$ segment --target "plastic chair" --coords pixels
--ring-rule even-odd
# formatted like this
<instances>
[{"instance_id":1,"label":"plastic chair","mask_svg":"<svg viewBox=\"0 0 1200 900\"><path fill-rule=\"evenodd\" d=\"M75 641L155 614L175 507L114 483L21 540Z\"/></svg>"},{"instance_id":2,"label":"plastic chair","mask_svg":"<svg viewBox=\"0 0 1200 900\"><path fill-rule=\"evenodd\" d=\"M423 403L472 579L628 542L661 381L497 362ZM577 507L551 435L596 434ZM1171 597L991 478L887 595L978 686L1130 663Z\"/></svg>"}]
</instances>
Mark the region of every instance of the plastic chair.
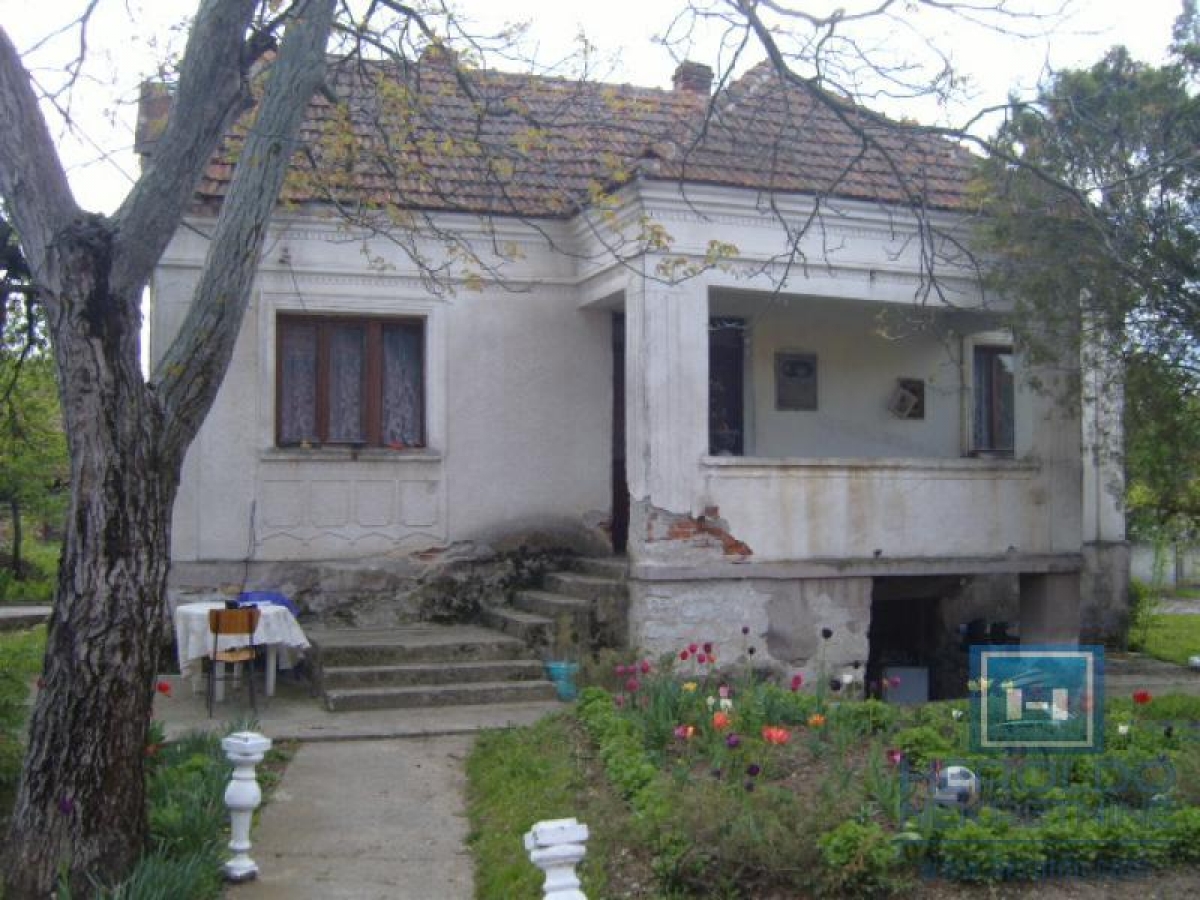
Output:
<instances>
[{"instance_id":1,"label":"plastic chair","mask_svg":"<svg viewBox=\"0 0 1200 900\"><path fill-rule=\"evenodd\" d=\"M257 650L253 642L253 635L258 626L261 613L257 606L238 609L214 609L209 612L209 629L213 639L207 686L207 702L209 718L212 715L218 664L232 663L239 667L242 662L253 663ZM220 650L218 644L221 636L246 636L250 642L248 646ZM257 708L252 665L247 677L252 708L257 714ZM236 667L234 681L238 677Z\"/></svg>"}]
</instances>

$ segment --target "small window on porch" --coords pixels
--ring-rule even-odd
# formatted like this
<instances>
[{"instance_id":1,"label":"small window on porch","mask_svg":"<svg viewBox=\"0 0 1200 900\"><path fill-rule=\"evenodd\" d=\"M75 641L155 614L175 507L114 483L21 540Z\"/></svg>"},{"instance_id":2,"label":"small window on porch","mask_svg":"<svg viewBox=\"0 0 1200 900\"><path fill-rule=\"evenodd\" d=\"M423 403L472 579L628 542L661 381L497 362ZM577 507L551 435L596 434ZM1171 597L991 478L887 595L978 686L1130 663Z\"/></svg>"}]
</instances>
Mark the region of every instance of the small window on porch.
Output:
<instances>
[{"instance_id":1,"label":"small window on porch","mask_svg":"<svg viewBox=\"0 0 1200 900\"><path fill-rule=\"evenodd\" d=\"M973 350L974 409L973 424L973 451L983 455L1012 456L1014 451L1014 372L1012 347L1008 345L976 345Z\"/></svg>"},{"instance_id":2,"label":"small window on porch","mask_svg":"<svg viewBox=\"0 0 1200 900\"><path fill-rule=\"evenodd\" d=\"M743 387L744 383L744 349L745 319L715 316L709 322L709 454L716 456L742 456L745 452Z\"/></svg>"}]
</instances>

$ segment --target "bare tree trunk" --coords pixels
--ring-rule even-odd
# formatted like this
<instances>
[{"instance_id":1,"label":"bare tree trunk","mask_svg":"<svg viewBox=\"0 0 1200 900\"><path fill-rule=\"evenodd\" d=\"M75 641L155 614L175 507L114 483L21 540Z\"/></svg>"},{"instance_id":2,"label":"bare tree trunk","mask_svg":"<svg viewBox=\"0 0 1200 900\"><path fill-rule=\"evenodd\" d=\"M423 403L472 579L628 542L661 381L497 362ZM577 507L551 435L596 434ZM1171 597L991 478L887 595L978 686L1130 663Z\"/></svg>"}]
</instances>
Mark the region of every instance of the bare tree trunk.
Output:
<instances>
[{"instance_id":1,"label":"bare tree trunk","mask_svg":"<svg viewBox=\"0 0 1200 900\"><path fill-rule=\"evenodd\" d=\"M10 564L15 580L19 581L23 580L22 565L22 548L23 534L20 502L16 497L12 497L9 502L12 525L12 546Z\"/></svg>"},{"instance_id":2,"label":"bare tree trunk","mask_svg":"<svg viewBox=\"0 0 1200 900\"><path fill-rule=\"evenodd\" d=\"M152 166L113 220L83 214L76 208L18 55L0 28L0 111L26 131L0 130L0 190L12 208L38 285L42 289L57 366L71 465L72 493L40 694L31 720L29 749L4 852L5 900L44 900L64 869L74 893L89 894L93 880L111 883L126 874L144 848L147 829L143 765L157 662L165 631L164 601L170 552L170 519L183 457L211 405L232 355L265 235L308 100L321 79L335 0L297 0L213 235L210 253L189 314L152 385L144 383L139 364L140 292L175 227L207 158L237 109L244 89L241 70L261 41L243 41L257 0L204 0L194 22L172 115Z\"/></svg>"},{"instance_id":3,"label":"bare tree trunk","mask_svg":"<svg viewBox=\"0 0 1200 900\"><path fill-rule=\"evenodd\" d=\"M52 323L75 488L67 520L54 612L50 622L42 688L33 713L25 773L16 801L6 853L8 898L45 898L64 865L73 889L85 892L92 879L110 883L129 869L144 845L147 827L142 766L158 658L164 635L163 604L168 566L170 516L180 463L158 453L162 421L154 398L143 382L138 363L139 317L136 299L107 294L112 225L101 218L84 219L56 250L67 283L81 287L85 301L63 304L58 319Z\"/></svg>"}]
</instances>

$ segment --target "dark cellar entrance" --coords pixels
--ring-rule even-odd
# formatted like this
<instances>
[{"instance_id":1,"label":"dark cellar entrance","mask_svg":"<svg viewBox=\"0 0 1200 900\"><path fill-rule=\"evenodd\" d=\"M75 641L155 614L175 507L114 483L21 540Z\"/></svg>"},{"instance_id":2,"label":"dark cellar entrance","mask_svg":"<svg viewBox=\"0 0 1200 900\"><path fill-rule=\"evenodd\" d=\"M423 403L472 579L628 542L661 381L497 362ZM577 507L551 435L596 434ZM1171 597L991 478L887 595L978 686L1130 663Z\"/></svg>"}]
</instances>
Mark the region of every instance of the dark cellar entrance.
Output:
<instances>
[{"instance_id":1,"label":"dark cellar entrance","mask_svg":"<svg viewBox=\"0 0 1200 900\"><path fill-rule=\"evenodd\" d=\"M901 685L891 693L895 698L939 700L964 696L968 661L967 652L954 623L946 621L946 609L961 590L962 580L956 576L940 577L883 577L874 579L868 640L867 684L878 684L885 675L891 674L901 678Z\"/></svg>"}]
</instances>

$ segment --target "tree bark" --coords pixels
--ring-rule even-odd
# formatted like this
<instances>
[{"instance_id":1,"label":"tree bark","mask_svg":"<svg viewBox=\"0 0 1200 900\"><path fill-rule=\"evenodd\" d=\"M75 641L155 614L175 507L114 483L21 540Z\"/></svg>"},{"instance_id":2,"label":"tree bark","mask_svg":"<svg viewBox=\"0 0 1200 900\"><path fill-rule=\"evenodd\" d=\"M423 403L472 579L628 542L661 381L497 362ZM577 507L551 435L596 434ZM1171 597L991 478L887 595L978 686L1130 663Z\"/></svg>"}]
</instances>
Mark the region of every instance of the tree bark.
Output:
<instances>
[{"instance_id":1,"label":"tree bark","mask_svg":"<svg viewBox=\"0 0 1200 900\"><path fill-rule=\"evenodd\" d=\"M46 898L61 868L75 890L85 894L92 879L111 884L135 862L144 845L147 827L143 764L158 656L164 635L163 603L169 557L170 514L179 472L178 459L165 459L158 449L164 420L140 373L138 354L140 319L136 298L112 296L105 288L112 258L113 225L99 217L80 220L54 243L49 267L74 289L52 326L62 394L73 485L40 692L31 721L29 746L9 834L6 864L6 898Z\"/></svg>"},{"instance_id":2,"label":"tree bark","mask_svg":"<svg viewBox=\"0 0 1200 900\"><path fill-rule=\"evenodd\" d=\"M19 581L24 580L22 569L22 544L23 538L20 501L16 497L12 497L9 502L13 533L10 567L15 579Z\"/></svg>"},{"instance_id":3,"label":"tree bark","mask_svg":"<svg viewBox=\"0 0 1200 900\"><path fill-rule=\"evenodd\" d=\"M202 170L225 126L236 98L223 81L221 102L211 103L202 83L179 93L171 121L205 117L205 128L178 127L190 137L148 174L153 192L137 188L114 220L78 212L18 56L0 28L0 112L8 112L9 127L0 131L0 188L18 227L45 305L57 366L71 466L72 490L41 689L35 704L23 774L3 854L6 900L41 900L51 895L60 872L65 872L74 895L90 895L96 883L113 884L126 874L146 845L144 755L159 654L166 627L164 608L170 549L170 522L182 460L220 386L245 309L268 223L307 103L321 79L335 0L297 0L214 235L214 242L188 319L154 385L145 384L140 371L140 293ZM205 0L199 15L208 38L248 44L239 14L255 4L246 0ZM184 60L181 77L222 77L210 67ZM186 53L249 58L192 40ZM168 193L166 218L151 193Z\"/></svg>"}]
</instances>

